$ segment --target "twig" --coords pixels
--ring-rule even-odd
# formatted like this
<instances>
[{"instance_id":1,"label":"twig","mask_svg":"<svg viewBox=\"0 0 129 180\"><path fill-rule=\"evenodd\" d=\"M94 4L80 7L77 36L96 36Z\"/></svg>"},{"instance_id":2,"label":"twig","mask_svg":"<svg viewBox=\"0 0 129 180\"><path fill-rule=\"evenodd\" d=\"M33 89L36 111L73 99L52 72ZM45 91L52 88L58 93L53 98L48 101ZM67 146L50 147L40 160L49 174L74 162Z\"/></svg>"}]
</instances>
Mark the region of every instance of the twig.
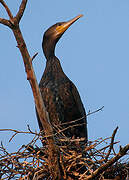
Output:
<instances>
[{"instance_id":1,"label":"twig","mask_svg":"<svg viewBox=\"0 0 129 180\"><path fill-rule=\"evenodd\" d=\"M5 19L1 18L0 19L0 23L7 26L11 28L11 25L9 21Z\"/></svg>"},{"instance_id":2,"label":"twig","mask_svg":"<svg viewBox=\"0 0 129 180\"><path fill-rule=\"evenodd\" d=\"M84 116L75 120L63 123L60 124L60 126L71 124L76 122L79 121L83 120L83 119L87 117ZM102 107L96 110L91 112L89 111L86 116L88 116L103 110L104 106L102 106ZM57 126L58 126L58 125L57 124Z\"/></svg>"},{"instance_id":3,"label":"twig","mask_svg":"<svg viewBox=\"0 0 129 180\"><path fill-rule=\"evenodd\" d=\"M104 106L102 106L102 107L92 112L89 111L87 115L88 116L92 114L96 113L103 110Z\"/></svg>"},{"instance_id":4,"label":"twig","mask_svg":"<svg viewBox=\"0 0 129 180\"><path fill-rule=\"evenodd\" d=\"M27 127L30 133L33 134L40 135L38 134L35 132L34 132L31 130L29 125L27 125Z\"/></svg>"},{"instance_id":5,"label":"twig","mask_svg":"<svg viewBox=\"0 0 129 180\"><path fill-rule=\"evenodd\" d=\"M0 129L0 131L11 131L17 133L32 134L36 135L34 134L39 135L38 133L34 132L30 131L32 132L22 131L20 131L12 129Z\"/></svg>"},{"instance_id":6,"label":"twig","mask_svg":"<svg viewBox=\"0 0 129 180\"><path fill-rule=\"evenodd\" d=\"M15 18L17 21L17 23L19 23L24 13L26 7L27 1L28 0L22 0L21 4L19 8L19 10Z\"/></svg>"},{"instance_id":7,"label":"twig","mask_svg":"<svg viewBox=\"0 0 129 180\"><path fill-rule=\"evenodd\" d=\"M39 52L35 53L31 59L31 63L33 61L38 54L38 53Z\"/></svg>"},{"instance_id":8,"label":"twig","mask_svg":"<svg viewBox=\"0 0 129 180\"><path fill-rule=\"evenodd\" d=\"M1 149L3 150L4 154L8 155L8 153L4 146L3 145L2 140L1 143Z\"/></svg>"},{"instance_id":9,"label":"twig","mask_svg":"<svg viewBox=\"0 0 129 180\"><path fill-rule=\"evenodd\" d=\"M111 138L111 142L110 145L109 150L105 158L105 161L107 161L112 149L113 149L114 141L115 136L118 129L118 125L115 130L114 130Z\"/></svg>"},{"instance_id":10,"label":"twig","mask_svg":"<svg viewBox=\"0 0 129 180\"><path fill-rule=\"evenodd\" d=\"M107 148L111 146L109 145L106 146L100 149L100 151L107 149ZM114 142L113 144L117 144L121 141L116 141L118 142Z\"/></svg>"},{"instance_id":11,"label":"twig","mask_svg":"<svg viewBox=\"0 0 129 180\"><path fill-rule=\"evenodd\" d=\"M110 138L106 138L104 139L101 138L91 143L90 146L85 146L83 150L84 151L81 151L75 146L73 150L73 146L70 142L67 146L61 146L59 147L60 151L60 164L65 175L64 174L65 179L69 179L72 169L72 174L78 179L88 179L92 174L96 179L99 175L103 174L103 178L104 176L104 171L107 175L108 170L110 174L110 169L108 169L112 164L113 163L114 163L127 152L127 148L129 149L129 147L120 148L119 156L115 156L115 161L113 158L106 162L105 164L104 161L106 156L103 151L104 150L105 150L107 146L98 150L96 149L99 144L99 140L102 144L105 140ZM22 179L24 179L28 177L28 180L30 179L30 175L34 180L34 177L43 179L49 176L51 177L50 172L48 166L49 163L48 158L48 153L50 153L46 150L49 148L47 144L45 144L43 148L40 148L35 144L39 138L40 137L35 135L31 142L26 145L22 145L20 149L17 152L13 153L8 153L3 144L1 145L0 150L3 154L3 157L1 153L0 160L0 170L1 180L3 176L7 178L4 179L14 178L12 179L18 179L18 177L22 177ZM126 171L126 177L128 173L128 166L124 166L124 171ZM116 167L116 172L119 167L119 163L118 163L112 167ZM61 144L59 139L56 140ZM94 162L93 159L97 159ZM76 178L73 177L71 180ZM111 145L109 144L108 148ZM84 171L81 170L84 168ZM92 150L92 154L90 153ZM111 154L108 156L112 156Z\"/></svg>"},{"instance_id":12,"label":"twig","mask_svg":"<svg viewBox=\"0 0 129 180\"><path fill-rule=\"evenodd\" d=\"M87 176L87 180L91 180L95 177L96 177L101 173L103 172L109 167L116 162L122 157L126 154L129 149L129 143L128 145L124 146L126 147L120 148L120 150L118 154L116 154L116 156L111 159L101 166L96 170L92 173L92 175Z\"/></svg>"},{"instance_id":13,"label":"twig","mask_svg":"<svg viewBox=\"0 0 129 180\"><path fill-rule=\"evenodd\" d=\"M8 15L10 19L13 19L13 16L10 10L4 1L5 0L0 0L0 2L4 7L5 8Z\"/></svg>"},{"instance_id":14,"label":"twig","mask_svg":"<svg viewBox=\"0 0 129 180\"><path fill-rule=\"evenodd\" d=\"M25 131L20 131L12 129L0 129L0 131L9 131L14 132L14 133L10 139L9 140L10 143L12 139L18 134L32 134L38 136L39 136L39 134L35 132L32 132L28 127L29 132Z\"/></svg>"}]
</instances>

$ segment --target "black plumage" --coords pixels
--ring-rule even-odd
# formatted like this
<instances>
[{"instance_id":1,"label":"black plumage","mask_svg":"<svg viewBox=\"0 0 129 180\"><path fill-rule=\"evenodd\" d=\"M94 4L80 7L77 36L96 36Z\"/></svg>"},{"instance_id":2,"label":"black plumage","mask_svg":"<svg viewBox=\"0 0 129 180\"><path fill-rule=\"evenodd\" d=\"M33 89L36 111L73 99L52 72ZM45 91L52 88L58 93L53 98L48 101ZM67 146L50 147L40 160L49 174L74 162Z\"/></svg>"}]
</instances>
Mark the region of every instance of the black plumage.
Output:
<instances>
[{"instance_id":1,"label":"black plumage","mask_svg":"<svg viewBox=\"0 0 129 180\"><path fill-rule=\"evenodd\" d=\"M47 62L46 63L46 67L42 77L39 85L41 93L47 112L48 112L50 121L55 130L56 127L61 128L65 128L67 129L63 132L67 137L74 138L79 138L83 137L87 142L87 128L86 113L79 94L77 89L70 79L66 76L62 69L59 59L55 56L55 48L56 44L60 38L67 29L69 27L78 19L83 15L80 15L67 22L64 22L58 23L52 26L44 33L42 45L44 54L46 58ZM39 126L42 131L43 128L41 123L38 117Z\"/></svg>"}]
</instances>

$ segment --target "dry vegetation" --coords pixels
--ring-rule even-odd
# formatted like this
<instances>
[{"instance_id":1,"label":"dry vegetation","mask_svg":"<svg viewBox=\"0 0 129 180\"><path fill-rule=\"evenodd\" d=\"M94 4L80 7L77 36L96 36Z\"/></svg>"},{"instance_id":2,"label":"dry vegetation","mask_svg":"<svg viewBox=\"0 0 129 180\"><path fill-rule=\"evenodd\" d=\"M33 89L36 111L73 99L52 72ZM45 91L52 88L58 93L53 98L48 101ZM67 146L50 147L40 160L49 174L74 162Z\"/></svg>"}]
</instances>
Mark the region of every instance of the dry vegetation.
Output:
<instances>
[{"instance_id":1,"label":"dry vegetation","mask_svg":"<svg viewBox=\"0 0 129 180\"><path fill-rule=\"evenodd\" d=\"M83 139L78 139L74 140L66 138L66 137L59 133L56 133L55 137L58 150L59 154L58 155L60 164L60 168L63 179L88 179L86 180L93 179L129 179L129 170L128 155L125 161L118 160L126 154L129 149L129 145L126 145L123 149L122 146L117 154L114 147L116 143L118 147L118 142L114 142L114 138L118 128L118 126L114 131L111 137L103 139L101 138L91 142L89 142L89 145L82 145ZM29 144L21 146L18 151L13 153L9 153L3 145L2 142L0 148L0 176L1 180L5 179L36 180L44 180L48 179L48 180L52 179L49 169L49 163L48 158L49 154L47 140L45 136L43 136L43 132L41 133L32 132L28 125L28 132L26 132L9 129L7 131L15 132L10 139L10 142L14 138L16 134L22 133L31 134L34 136L32 140ZM43 146L39 148L38 141L42 141ZM6 131L5 129L1 130L2 131Z\"/></svg>"}]
</instances>

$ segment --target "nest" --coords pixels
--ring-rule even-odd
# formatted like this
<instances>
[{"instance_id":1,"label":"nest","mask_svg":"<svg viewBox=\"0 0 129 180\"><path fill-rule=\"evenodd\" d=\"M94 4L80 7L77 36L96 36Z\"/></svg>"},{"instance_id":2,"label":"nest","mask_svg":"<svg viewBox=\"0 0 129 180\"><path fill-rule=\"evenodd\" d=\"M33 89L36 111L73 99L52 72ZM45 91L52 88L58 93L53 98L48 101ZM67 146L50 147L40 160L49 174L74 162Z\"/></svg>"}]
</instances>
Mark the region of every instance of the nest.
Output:
<instances>
[{"instance_id":1,"label":"nest","mask_svg":"<svg viewBox=\"0 0 129 180\"><path fill-rule=\"evenodd\" d=\"M125 180L129 178L129 169L128 156L127 156L126 160L122 161L119 159L125 155L128 155L127 153L129 149L129 144L124 147L120 147L120 149L118 153L115 152L114 146L120 142L114 142L114 139L118 126L114 131L111 137L105 139L101 138L94 141L90 142L86 145L83 144L83 139L76 139L60 138L56 138L56 145L59 151L59 160L61 172L63 179L73 180L72 179L78 180L85 179L95 179L99 180L106 179L116 179ZM6 149L1 142L0 151L0 180L6 179L33 180L48 180L52 179L49 169L48 152L48 147L47 140L40 132L39 134L31 131L29 127L29 132L25 132L14 130L10 130L14 132L14 133L10 140L18 133L30 133L34 136L32 140L29 144L21 146L17 152L12 153L8 153ZM44 145L41 147L37 146L39 139Z\"/></svg>"}]
</instances>

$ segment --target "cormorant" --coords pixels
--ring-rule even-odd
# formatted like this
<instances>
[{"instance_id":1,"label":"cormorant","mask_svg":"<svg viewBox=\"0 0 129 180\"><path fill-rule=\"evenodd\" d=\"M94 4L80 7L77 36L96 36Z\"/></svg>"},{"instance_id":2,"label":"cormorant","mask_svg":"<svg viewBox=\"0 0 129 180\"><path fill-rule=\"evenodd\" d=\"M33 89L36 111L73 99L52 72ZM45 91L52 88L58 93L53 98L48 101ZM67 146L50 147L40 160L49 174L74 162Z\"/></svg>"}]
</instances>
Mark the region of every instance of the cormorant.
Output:
<instances>
[{"instance_id":1,"label":"cormorant","mask_svg":"<svg viewBox=\"0 0 129 180\"><path fill-rule=\"evenodd\" d=\"M75 21L79 19L82 15L77 16L71 20L66 22L59 22L52 26L44 33L42 45L43 51L47 61L46 64L45 70L41 79L39 86L41 93L47 112L48 112L50 121L53 127L53 129L65 129L63 128L67 129L63 131L64 135L69 138L85 138L85 142L87 142L87 123L85 110L83 105L79 94L77 89L70 79L66 76L62 69L59 59L55 56L55 48L56 44L63 34ZM39 117L38 121L40 129L41 131L43 129L42 125L39 119Z\"/></svg>"}]
</instances>

